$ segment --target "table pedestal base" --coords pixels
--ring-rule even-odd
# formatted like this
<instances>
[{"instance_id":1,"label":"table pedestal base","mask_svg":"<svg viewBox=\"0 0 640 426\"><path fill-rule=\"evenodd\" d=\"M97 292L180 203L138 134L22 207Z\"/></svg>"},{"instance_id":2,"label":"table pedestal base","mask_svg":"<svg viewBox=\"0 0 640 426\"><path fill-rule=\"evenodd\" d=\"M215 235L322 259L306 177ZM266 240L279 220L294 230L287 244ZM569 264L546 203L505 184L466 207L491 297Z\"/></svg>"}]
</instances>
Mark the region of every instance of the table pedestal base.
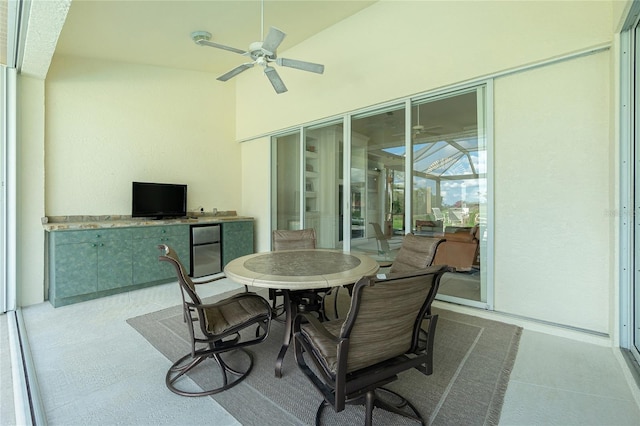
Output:
<instances>
[{"instance_id":1,"label":"table pedestal base","mask_svg":"<svg viewBox=\"0 0 640 426\"><path fill-rule=\"evenodd\" d=\"M317 293L320 291L325 292L330 289L321 289L314 291L306 290L294 291L283 289L285 317L285 331L283 343L276 359L275 374L277 378L282 378L282 366L284 358L292 339L292 331L293 319L298 312L317 312L320 322L327 319L324 310L322 297Z\"/></svg>"}]
</instances>

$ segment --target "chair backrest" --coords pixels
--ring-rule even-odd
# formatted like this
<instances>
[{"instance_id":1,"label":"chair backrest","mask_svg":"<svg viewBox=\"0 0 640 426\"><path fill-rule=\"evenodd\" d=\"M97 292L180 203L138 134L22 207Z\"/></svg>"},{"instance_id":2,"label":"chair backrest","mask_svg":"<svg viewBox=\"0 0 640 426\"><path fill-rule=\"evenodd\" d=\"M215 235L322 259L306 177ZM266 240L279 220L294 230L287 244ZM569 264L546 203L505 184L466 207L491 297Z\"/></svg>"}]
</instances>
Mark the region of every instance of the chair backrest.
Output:
<instances>
[{"instance_id":1,"label":"chair backrest","mask_svg":"<svg viewBox=\"0 0 640 426\"><path fill-rule=\"evenodd\" d=\"M438 266L400 274L364 277L358 281L354 287L350 308L340 331L340 337L349 339L346 371L351 372L403 354L415 351L418 345L418 338L422 321L435 297L435 290L446 267ZM345 361L338 359L339 364Z\"/></svg>"},{"instance_id":2,"label":"chair backrest","mask_svg":"<svg viewBox=\"0 0 640 426\"><path fill-rule=\"evenodd\" d=\"M198 305L202 304L201 300L196 292L194 283L188 275L186 269L179 259L177 253L171 248L164 244L158 245L158 247L162 253L158 260L167 262L174 266L177 276L179 285L180 285L183 302L186 302L185 297L186 292L193 303Z\"/></svg>"},{"instance_id":3,"label":"chair backrest","mask_svg":"<svg viewBox=\"0 0 640 426\"><path fill-rule=\"evenodd\" d=\"M368 223L373 227L378 245L378 249L381 254L390 252L390 247L388 243L388 238L384 234L379 223L375 222Z\"/></svg>"},{"instance_id":4,"label":"chair backrest","mask_svg":"<svg viewBox=\"0 0 640 426\"><path fill-rule=\"evenodd\" d=\"M316 236L315 229L311 228L299 230L274 230L272 233L272 250L274 251L285 250L316 249Z\"/></svg>"},{"instance_id":5,"label":"chair backrest","mask_svg":"<svg viewBox=\"0 0 640 426\"><path fill-rule=\"evenodd\" d=\"M431 209L435 219L438 220L444 220L444 216L440 209L441 208L433 208Z\"/></svg>"},{"instance_id":6,"label":"chair backrest","mask_svg":"<svg viewBox=\"0 0 640 426\"><path fill-rule=\"evenodd\" d=\"M479 250L479 225L467 228L448 227L445 231L444 237L446 241L438 247L433 262L436 265L447 265L454 268L458 271L468 271L472 269L477 261Z\"/></svg>"},{"instance_id":7,"label":"chair backrest","mask_svg":"<svg viewBox=\"0 0 640 426\"><path fill-rule=\"evenodd\" d=\"M423 236L417 236L413 234L405 234L401 247L391 266L390 272L393 273L403 272L426 268L431 266L438 247L444 239L440 238L435 238Z\"/></svg>"},{"instance_id":8,"label":"chair backrest","mask_svg":"<svg viewBox=\"0 0 640 426\"><path fill-rule=\"evenodd\" d=\"M454 223L458 223L461 225L463 224L467 217L467 213L463 209L459 208L450 208L449 211L450 216L449 218L452 224Z\"/></svg>"}]
</instances>

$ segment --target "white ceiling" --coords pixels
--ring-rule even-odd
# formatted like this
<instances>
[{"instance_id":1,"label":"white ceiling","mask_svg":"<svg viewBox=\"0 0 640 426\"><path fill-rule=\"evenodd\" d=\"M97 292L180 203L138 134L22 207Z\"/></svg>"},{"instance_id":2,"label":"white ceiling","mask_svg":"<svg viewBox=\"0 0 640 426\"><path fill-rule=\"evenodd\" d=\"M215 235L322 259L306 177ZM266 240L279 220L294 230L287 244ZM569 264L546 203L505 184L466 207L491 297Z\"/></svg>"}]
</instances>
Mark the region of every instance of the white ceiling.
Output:
<instances>
[{"instance_id":1,"label":"white ceiling","mask_svg":"<svg viewBox=\"0 0 640 426\"><path fill-rule=\"evenodd\" d=\"M73 0L57 43L54 55L66 55L203 71L221 74L246 61L246 58L234 53L209 47L199 46L192 41L190 35L195 30L205 30L213 34L212 41L245 50L255 41L261 41L261 2L254 0L212 0L208 1L176 0ZM288 34L278 50L282 52L321 31L369 6L376 1L330 1L298 0L294 1L266 0L264 4L264 33L273 25ZM293 59L323 63L311 53L306 57L297 56Z\"/></svg>"}]
</instances>

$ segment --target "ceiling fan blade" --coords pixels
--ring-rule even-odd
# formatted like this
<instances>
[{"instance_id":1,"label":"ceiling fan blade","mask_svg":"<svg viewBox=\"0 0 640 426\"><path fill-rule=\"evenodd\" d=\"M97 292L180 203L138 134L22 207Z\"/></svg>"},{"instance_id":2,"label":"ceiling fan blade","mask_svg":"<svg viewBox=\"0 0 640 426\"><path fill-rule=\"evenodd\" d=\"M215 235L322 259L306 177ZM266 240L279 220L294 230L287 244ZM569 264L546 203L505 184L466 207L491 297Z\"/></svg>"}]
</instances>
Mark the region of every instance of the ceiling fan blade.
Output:
<instances>
[{"instance_id":1,"label":"ceiling fan blade","mask_svg":"<svg viewBox=\"0 0 640 426\"><path fill-rule=\"evenodd\" d=\"M276 68L266 66L264 70L265 75L267 76L276 92L279 94L286 92L288 90L275 69Z\"/></svg>"},{"instance_id":2,"label":"ceiling fan blade","mask_svg":"<svg viewBox=\"0 0 640 426\"><path fill-rule=\"evenodd\" d=\"M275 27L271 27L262 45L262 49L266 51L270 54L275 54L278 47L282 42L286 35L285 33Z\"/></svg>"},{"instance_id":3,"label":"ceiling fan blade","mask_svg":"<svg viewBox=\"0 0 640 426\"><path fill-rule=\"evenodd\" d=\"M247 54L247 51L246 51L232 47L208 41L209 40L199 40L195 42L199 45L204 45L229 51L243 55Z\"/></svg>"},{"instance_id":4,"label":"ceiling fan blade","mask_svg":"<svg viewBox=\"0 0 640 426\"><path fill-rule=\"evenodd\" d=\"M245 63L235 68L221 76L217 78L217 80L222 81L226 81L233 77L234 77L244 71L253 67L254 63L252 62L250 63Z\"/></svg>"},{"instance_id":5,"label":"ceiling fan blade","mask_svg":"<svg viewBox=\"0 0 640 426\"><path fill-rule=\"evenodd\" d=\"M324 65L308 62L291 59L281 58L277 58L276 61L277 64L283 66L321 74L324 72Z\"/></svg>"}]
</instances>

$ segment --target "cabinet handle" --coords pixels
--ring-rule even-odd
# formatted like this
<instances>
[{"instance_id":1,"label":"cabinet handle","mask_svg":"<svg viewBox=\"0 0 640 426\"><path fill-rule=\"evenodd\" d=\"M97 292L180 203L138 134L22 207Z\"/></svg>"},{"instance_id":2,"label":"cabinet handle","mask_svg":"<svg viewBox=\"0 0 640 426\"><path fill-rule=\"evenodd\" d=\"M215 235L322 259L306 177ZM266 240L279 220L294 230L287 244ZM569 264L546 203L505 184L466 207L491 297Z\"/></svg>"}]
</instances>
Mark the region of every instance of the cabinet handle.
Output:
<instances>
[{"instance_id":1,"label":"cabinet handle","mask_svg":"<svg viewBox=\"0 0 640 426\"><path fill-rule=\"evenodd\" d=\"M163 233L166 233L166 231L167 230L163 229L162 228L161 233L165 234Z\"/></svg>"},{"instance_id":2,"label":"cabinet handle","mask_svg":"<svg viewBox=\"0 0 640 426\"><path fill-rule=\"evenodd\" d=\"M97 247L97 245L98 244L94 243L93 242L92 247Z\"/></svg>"},{"instance_id":3,"label":"cabinet handle","mask_svg":"<svg viewBox=\"0 0 640 426\"><path fill-rule=\"evenodd\" d=\"M96 234L96 238L100 238L102 236L100 234Z\"/></svg>"},{"instance_id":4,"label":"cabinet handle","mask_svg":"<svg viewBox=\"0 0 640 426\"><path fill-rule=\"evenodd\" d=\"M100 243L100 246L103 247L104 245L104 243Z\"/></svg>"}]
</instances>

